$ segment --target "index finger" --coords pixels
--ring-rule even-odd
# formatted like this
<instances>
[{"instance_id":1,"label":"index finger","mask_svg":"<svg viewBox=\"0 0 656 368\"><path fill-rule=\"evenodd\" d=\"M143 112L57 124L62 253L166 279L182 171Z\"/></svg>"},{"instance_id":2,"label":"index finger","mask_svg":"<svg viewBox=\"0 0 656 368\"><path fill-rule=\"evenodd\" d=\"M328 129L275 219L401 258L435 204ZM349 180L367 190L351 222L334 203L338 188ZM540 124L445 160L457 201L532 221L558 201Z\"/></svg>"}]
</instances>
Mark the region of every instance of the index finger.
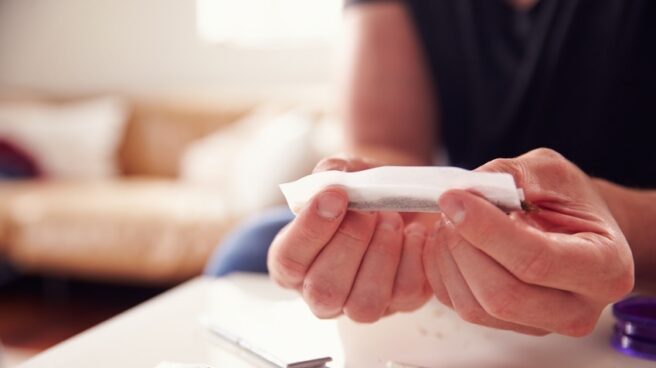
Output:
<instances>
[{"instance_id":1,"label":"index finger","mask_svg":"<svg viewBox=\"0 0 656 368\"><path fill-rule=\"evenodd\" d=\"M340 225L347 210L348 199L347 195L342 189L333 187L324 190L316 195L298 215L274 240L270 248L267 261L269 271L273 279L284 287L295 288L301 285L304 277L314 260L324 247L330 240Z\"/></svg>"}]
</instances>

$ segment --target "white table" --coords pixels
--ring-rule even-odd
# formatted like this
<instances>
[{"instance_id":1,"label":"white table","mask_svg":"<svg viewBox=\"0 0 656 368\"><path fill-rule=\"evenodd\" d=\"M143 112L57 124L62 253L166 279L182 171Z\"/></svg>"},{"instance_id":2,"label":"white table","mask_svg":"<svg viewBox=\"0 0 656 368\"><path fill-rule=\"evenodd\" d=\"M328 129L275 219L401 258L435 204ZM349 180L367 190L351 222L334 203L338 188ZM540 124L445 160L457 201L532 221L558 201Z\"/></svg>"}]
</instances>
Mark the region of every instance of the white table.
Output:
<instances>
[{"instance_id":1,"label":"white table","mask_svg":"<svg viewBox=\"0 0 656 368\"><path fill-rule=\"evenodd\" d=\"M591 367L597 368L624 367L655 367L656 363L627 357L615 352L608 343L613 318L606 311L593 335L580 339L552 336L538 338L473 326L460 321L453 313L435 304L431 304L416 313L393 316L373 325L358 325L344 319L330 322L337 328L345 347L347 367L384 367L388 359L417 364L429 362L434 367ZM124 368L137 367L150 368L165 360L190 363L206 363L218 368L237 368L262 366L245 360L210 335L199 321L199 317L213 308L217 302L238 305L243 302L243 295L229 290L238 290L265 298L274 299L283 296L288 299L294 295L281 292L264 276L240 275L221 281L203 278L195 279L50 349L23 364L21 368L62 367L66 368L99 367ZM217 295L217 289L232 295ZM277 337L286 339L282 330ZM294 319L293 315L278 317Z\"/></svg>"}]
</instances>

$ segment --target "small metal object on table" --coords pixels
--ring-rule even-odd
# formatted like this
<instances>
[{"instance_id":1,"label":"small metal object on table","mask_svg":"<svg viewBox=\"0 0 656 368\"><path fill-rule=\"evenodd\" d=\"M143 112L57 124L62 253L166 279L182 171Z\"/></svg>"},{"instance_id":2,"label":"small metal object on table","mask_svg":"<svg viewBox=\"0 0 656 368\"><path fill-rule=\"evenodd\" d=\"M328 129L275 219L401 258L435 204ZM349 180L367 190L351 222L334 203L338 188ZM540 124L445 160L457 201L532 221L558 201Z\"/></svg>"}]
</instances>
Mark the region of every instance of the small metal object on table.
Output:
<instances>
[{"instance_id":1,"label":"small metal object on table","mask_svg":"<svg viewBox=\"0 0 656 368\"><path fill-rule=\"evenodd\" d=\"M203 323L212 334L229 343L242 349L260 359L272 365L277 368L322 368L326 366L326 364L332 361L332 357L323 357L310 360L295 362L286 362L260 347L239 336L234 333L208 323Z\"/></svg>"}]
</instances>

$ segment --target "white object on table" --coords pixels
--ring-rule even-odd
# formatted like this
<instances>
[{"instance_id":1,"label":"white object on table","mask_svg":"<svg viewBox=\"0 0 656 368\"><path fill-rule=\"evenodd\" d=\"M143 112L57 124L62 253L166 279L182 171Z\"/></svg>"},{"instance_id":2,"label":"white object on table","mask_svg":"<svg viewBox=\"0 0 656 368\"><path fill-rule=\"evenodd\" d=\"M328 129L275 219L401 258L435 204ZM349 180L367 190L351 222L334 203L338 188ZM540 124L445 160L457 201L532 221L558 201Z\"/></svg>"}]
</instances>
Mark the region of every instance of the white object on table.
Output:
<instances>
[{"instance_id":1,"label":"white object on table","mask_svg":"<svg viewBox=\"0 0 656 368\"><path fill-rule=\"evenodd\" d=\"M349 196L349 209L372 211L425 212L440 212L437 201L444 192L453 189L473 190L504 210L520 210L524 192L517 189L512 175L505 173L475 172L453 167L428 167L384 166L356 172L328 171L311 174L293 182L279 185L293 213L298 213L318 192L330 186L341 186Z\"/></svg>"},{"instance_id":2,"label":"white object on table","mask_svg":"<svg viewBox=\"0 0 656 368\"><path fill-rule=\"evenodd\" d=\"M394 315L372 325L360 325L341 318L337 323L341 340L345 347L345 366L349 368L384 368L389 361L412 366L462 368L472 367L535 368L567 367L590 368L631 367L640 368L654 367L654 362L627 357L614 351L609 343L613 322L609 309L605 311L596 329L590 336L578 339L554 335L540 338L475 326L462 321L451 311L431 303L415 313ZM206 315L210 305L224 304L234 306L244 305L244 294L255 294L264 299L303 304L299 299L293 299L290 293L282 291L264 276L236 275L225 279L217 280L202 278L193 280L48 350L25 363L22 368L64 367L69 368L132 368L155 367L162 361L185 362L202 362L217 368L244 368L263 367L223 345L212 338L198 321L200 315ZM294 324L296 319L292 307L289 313L281 311L277 316L279 325ZM283 341L290 337L283 329L277 337ZM232 317L244 319L249 317L243 314Z\"/></svg>"},{"instance_id":3,"label":"white object on table","mask_svg":"<svg viewBox=\"0 0 656 368\"><path fill-rule=\"evenodd\" d=\"M209 302L201 322L210 328L215 327L229 335L233 335L232 340L243 339L247 342L246 350L262 352L275 366L301 365L297 362L308 362L307 366L317 367L317 363L310 363L329 356L333 361L327 364L332 367L343 366L342 349L335 320L321 320L315 317L307 306L298 296L296 292L275 287L264 292L258 278L256 282L244 279L239 284L224 282L217 283L209 294Z\"/></svg>"}]
</instances>

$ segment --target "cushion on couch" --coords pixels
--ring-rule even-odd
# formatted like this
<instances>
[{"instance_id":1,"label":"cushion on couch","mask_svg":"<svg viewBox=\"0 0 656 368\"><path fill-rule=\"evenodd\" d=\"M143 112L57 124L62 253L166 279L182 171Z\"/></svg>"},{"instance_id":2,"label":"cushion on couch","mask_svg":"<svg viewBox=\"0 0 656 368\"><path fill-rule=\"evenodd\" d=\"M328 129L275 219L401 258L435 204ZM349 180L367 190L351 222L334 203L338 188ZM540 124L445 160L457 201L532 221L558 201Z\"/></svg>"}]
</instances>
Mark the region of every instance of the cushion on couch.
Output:
<instances>
[{"instance_id":1,"label":"cushion on couch","mask_svg":"<svg viewBox=\"0 0 656 368\"><path fill-rule=\"evenodd\" d=\"M284 199L279 189L279 184L296 179L309 173L320 159L341 151L339 125L327 118L324 113L315 110L266 107L258 110L230 126L193 143L185 152L181 162L180 181L208 187L221 187L225 194L227 202L236 213L245 214L283 203Z\"/></svg>"},{"instance_id":2,"label":"cushion on couch","mask_svg":"<svg viewBox=\"0 0 656 368\"><path fill-rule=\"evenodd\" d=\"M133 113L126 129L125 135L119 151L119 161L122 173L129 176L152 176L172 178L177 177L180 160L182 154L189 144L231 124L245 115L252 109L252 105L240 104L226 104L222 105L217 103L192 102L183 100L174 102L160 101L142 101L134 100L133 105Z\"/></svg>"},{"instance_id":3,"label":"cushion on couch","mask_svg":"<svg viewBox=\"0 0 656 368\"><path fill-rule=\"evenodd\" d=\"M118 173L117 152L123 137L123 131L128 115L128 108L123 100L111 97L99 97L63 103L55 103L36 100L10 101L0 101L0 138L13 144L32 157L45 176L56 178L75 179L105 179L113 177Z\"/></svg>"},{"instance_id":4,"label":"cushion on couch","mask_svg":"<svg viewBox=\"0 0 656 368\"><path fill-rule=\"evenodd\" d=\"M35 182L13 193L7 205L6 219L8 223L6 253L9 260L23 270L44 273L60 273L72 276L140 282L167 283L181 281L200 273L209 255L224 234L234 223L219 191L212 191L180 185L171 181L143 180L129 180L89 183Z\"/></svg>"}]
</instances>

